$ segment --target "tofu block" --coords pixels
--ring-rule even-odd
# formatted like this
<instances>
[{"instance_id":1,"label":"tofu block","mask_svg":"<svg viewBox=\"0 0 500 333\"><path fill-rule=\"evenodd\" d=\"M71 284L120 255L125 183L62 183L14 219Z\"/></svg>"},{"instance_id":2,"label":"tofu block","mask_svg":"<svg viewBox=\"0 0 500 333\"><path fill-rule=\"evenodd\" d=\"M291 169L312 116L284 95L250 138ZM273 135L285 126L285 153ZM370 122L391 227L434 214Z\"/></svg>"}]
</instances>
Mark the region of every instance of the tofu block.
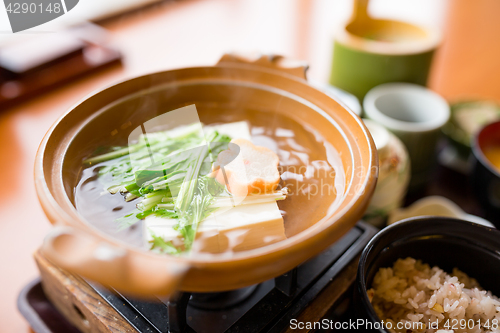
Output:
<instances>
[{"instance_id":1,"label":"tofu block","mask_svg":"<svg viewBox=\"0 0 500 333\"><path fill-rule=\"evenodd\" d=\"M220 253L228 251L243 251L252 249L277 242L286 239L283 219L276 202L274 201L267 203L253 204L237 206L219 213L215 212L200 223L198 227L197 234L192 250L196 252ZM148 216L145 220L144 224L145 228L146 241L152 240L151 231L156 235L162 237L167 241L171 240L175 244L179 234L173 228L177 221L173 219L160 218L153 216Z\"/></svg>"},{"instance_id":2,"label":"tofu block","mask_svg":"<svg viewBox=\"0 0 500 333\"><path fill-rule=\"evenodd\" d=\"M244 139L251 141L251 136L248 124L246 121L239 121L241 122L236 122L223 124L219 125L210 125L204 126L204 131L206 135L212 131L215 130L222 134L227 135L233 139L239 138Z\"/></svg>"},{"instance_id":3,"label":"tofu block","mask_svg":"<svg viewBox=\"0 0 500 333\"><path fill-rule=\"evenodd\" d=\"M271 193L276 189L280 180L280 175L278 170L279 158L276 153L266 147L256 146L248 140L238 138L230 141L236 146L229 146L229 149L220 152L214 165L216 172L216 178L219 183L227 186L228 190L234 195L244 196L248 193L260 194ZM225 169L218 168L221 166Z\"/></svg>"},{"instance_id":4,"label":"tofu block","mask_svg":"<svg viewBox=\"0 0 500 333\"><path fill-rule=\"evenodd\" d=\"M243 200L236 201L236 207L223 207L218 209L199 224L195 241L192 250L194 252L220 253L228 251L243 251L256 248L286 239L284 227L284 222L278 207L276 201L249 203ZM145 218L144 233L146 242L152 241L151 232L177 245L182 244L179 233L172 228L178 223L175 219L162 218L151 215ZM246 121L227 123L228 124L204 126L204 131L206 135L215 130L232 138L250 140L251 138L249 127Z\"/></svg>"}]
</instances>

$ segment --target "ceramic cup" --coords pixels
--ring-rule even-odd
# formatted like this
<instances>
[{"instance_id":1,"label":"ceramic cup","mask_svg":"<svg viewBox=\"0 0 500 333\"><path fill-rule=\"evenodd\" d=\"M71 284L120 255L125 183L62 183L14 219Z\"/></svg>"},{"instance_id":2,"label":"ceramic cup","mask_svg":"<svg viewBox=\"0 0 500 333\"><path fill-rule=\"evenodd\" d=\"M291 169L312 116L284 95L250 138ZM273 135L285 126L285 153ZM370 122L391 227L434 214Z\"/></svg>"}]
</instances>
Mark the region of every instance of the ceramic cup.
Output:
<instances>
[{"instance_id":1,"label":"ceramic cup","mask_svg":"<svg viewBox=\"0 0 500 333\"><path fill-rule=\"evenodd\" d=\"M418 85L405 83L390 83L378 86L369 91L364 100L363 105L366 117L375 121L387 128L399 138L405 145L409 153L411 164L411 173L410 190L414 190L422 187L428 181L429 175L435 162L437 141L440 134L440 129L448 120L450 116L449 104L439 95L430 90Z\"/></svg>"},{"instance_id":2,"label":"ceramic cup","mask_svg":"<svg viewBox=\"0 0 500 333\"><path fill-rule=\"evenodd\" d=\"M373 137L377 150L379 158L379 176L375 191L368 208L363 219L367 222L379 228L383 227L388 216L391 212L401 207L409 185L410 177L410 162L407 151L403 143L393 134L381 125L371 120L364 119L365 124Z\"/></svg>"},{"instance_id":3,"label":"ceramic cup","mask_svg":"<svg viewBox=\"0 0 500 333\"><path fill-rule=\"evenodd\" d=\"M436 31L398 21L373 19L365 15L358 15L355 19L335 33L330 83L357 96L361 101L370 89L381 84L391 82L405 82L426 85L429 71L434 52L440 43L440 34Z\"/></svg>"}]
</instances>

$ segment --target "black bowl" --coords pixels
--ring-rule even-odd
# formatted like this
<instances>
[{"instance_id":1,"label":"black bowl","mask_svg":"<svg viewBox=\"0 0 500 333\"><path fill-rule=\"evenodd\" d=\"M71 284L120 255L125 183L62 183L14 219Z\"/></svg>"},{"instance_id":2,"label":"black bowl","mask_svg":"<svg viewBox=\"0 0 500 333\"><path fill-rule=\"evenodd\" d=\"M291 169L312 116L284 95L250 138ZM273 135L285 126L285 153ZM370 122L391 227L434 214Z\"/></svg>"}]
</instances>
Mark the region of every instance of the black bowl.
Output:
<instances>
[{"instance_id":1,"label":"black bowl","mask_svg":"<svg viewBox=\"0 0 500 333\"><path fill-rule=\"evenodd\" d=\"M367 289L370 289L374 275L381 267L392 267L397 259L410 257L421 260L432 266L437 265L446 272L450 272L456 267L476 279L484 289L489 290L495 295L500 295L500 284L498 283L500 275L500 230L457 219L431 216L411 218L392 224L375 235L362 252L359 263L355 289L354 304L357 311L356 315L372 323L380 323L380 319L376 314L367 296ZM377 329L373 332L389 332L383 329Z\"/></svg>"},{"instance_id":2,"label":"black bowl","mask_svg":"<svg viewBox=\"0 0 500 333\"><path fill-rule=\"evenodd\" d=\"M494 223L496 227L500 228L500 171L492 165L483 153L483 149L489 146L500 146L500 122L495 122L484 127L473 139L471 144L474 157L474 166L471 180L474 193L479 202L486 214L487 219Z\"/></svg>"}]
</instances>

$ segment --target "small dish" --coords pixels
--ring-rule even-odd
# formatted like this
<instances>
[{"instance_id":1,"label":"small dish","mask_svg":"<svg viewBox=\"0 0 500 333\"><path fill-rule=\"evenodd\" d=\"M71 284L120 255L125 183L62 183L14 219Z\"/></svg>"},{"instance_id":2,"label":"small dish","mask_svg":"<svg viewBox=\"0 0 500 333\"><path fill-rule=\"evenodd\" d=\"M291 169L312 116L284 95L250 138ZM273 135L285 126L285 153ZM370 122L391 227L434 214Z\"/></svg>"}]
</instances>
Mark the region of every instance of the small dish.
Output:
<instances>
[{"instance_id":1,"label":"small dish","mask_svg":"<svg viewBox=\"0 0 500 333\"><path fill-rule=\"evenodd\" d=\"M490 222L480 217L466 213L457 205L449 199L439 196L430 196L421 199L406 208L397 209L390 214L388 220L388 225L389 225L401 220L421 216L435 216L456 218L480 224L485 226L494 228L494 225Z\"/></svg>"},{"instance_id":2,"label":"small dish","mask_svg":"<svg viewBox=\"0 0 500 333\"><path fill-rule=\"evenodd\" d=\"M494 223L497 227L500 226L500 161L493 162L493 153L495 153L496 159L500 160L500 121L488 125L481 129L477 135L473 139L471 144L473 154L475 159L472 176L472 182L474 193L485 212L488 219ZM485 154L492 154L489 158Z\"/></svg>"},{"instance_id":3,"label":"small dish","mask_svg":"<svg viewBox=\"0 0 500 333\"><path fill-rule=\"evenodd\" d=\"M500 120L500 105L492 101L485 101L477 100L475 101L465 101L453 103L450 106L451 115L450 120L442 129L443 133L447 136L451 144L456 150L460 158L465 159L469 157L471 150L471 141L473 137L481 128L490 123Z\"/></svg>"}]
</instances>

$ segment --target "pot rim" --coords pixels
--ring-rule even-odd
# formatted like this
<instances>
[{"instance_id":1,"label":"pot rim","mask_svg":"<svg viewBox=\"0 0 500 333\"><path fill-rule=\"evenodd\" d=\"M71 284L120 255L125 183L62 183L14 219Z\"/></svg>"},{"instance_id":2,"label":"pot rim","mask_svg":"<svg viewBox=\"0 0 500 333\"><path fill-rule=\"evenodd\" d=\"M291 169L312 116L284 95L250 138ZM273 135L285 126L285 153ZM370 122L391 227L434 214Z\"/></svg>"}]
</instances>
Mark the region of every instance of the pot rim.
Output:
<instances>
[{"instance_id":1,"label":"pot rim","mask_svg":"<svg viewBox=\"0 0 500 333\"><path fill-rule=\"evenodd\" d=\"M187 263L194 267L199 267L207 265L218 265L233 264L250 260L258 261L262 255L271 255L278 258L289 249L293 247L298 251L309 246L313 239L319 239L324 231L333 225L319 222L329 220L340 220L349 211L356 208L361 208L374 191L378 173L378 167L375 174L372 169L378 165L377 152L372 138L368 130L362 121L355 113L340 102L308 84L306 80L297 77L277 70L258 68L245 68L239 65L231 64L220 64L216 66L206 66L179 68L169 70L152 72L138 76L125 78L100 89L95 90L81 99L60 116L45 135L37 151L34 171L36 192L45 213L52 222L65 222L73 227L87 230L93 236L131 252L156 258L161 257L173 261ZM54 131L72 111L89 99L108 90L131 80L143 78L156 74L187 70L207 70L215 67L231 68L247 71L262 71L275 76L280 76L306 85L317 92L340 104L345 110L353 116L368 144L368 167L363 175L364 179L362 186L363 190L353 193L348 205L330 215L325 217L301 232L291 237L279 242L251 250L233 253L229 256L221 254L198 255L194 257L179 257L162 255L136 247L121 241L103 232L89 223L79 215L72 204L73 210L71 215L58 204L48 187L44 174L44 156L47 143ZM349 182L343 195L347 198L352 182ZM335 122L331 124L339 128ZM69 201L65 192L64 197ZM131 96L129 94L121 97Z\"/></svg>"}]
</instances>

